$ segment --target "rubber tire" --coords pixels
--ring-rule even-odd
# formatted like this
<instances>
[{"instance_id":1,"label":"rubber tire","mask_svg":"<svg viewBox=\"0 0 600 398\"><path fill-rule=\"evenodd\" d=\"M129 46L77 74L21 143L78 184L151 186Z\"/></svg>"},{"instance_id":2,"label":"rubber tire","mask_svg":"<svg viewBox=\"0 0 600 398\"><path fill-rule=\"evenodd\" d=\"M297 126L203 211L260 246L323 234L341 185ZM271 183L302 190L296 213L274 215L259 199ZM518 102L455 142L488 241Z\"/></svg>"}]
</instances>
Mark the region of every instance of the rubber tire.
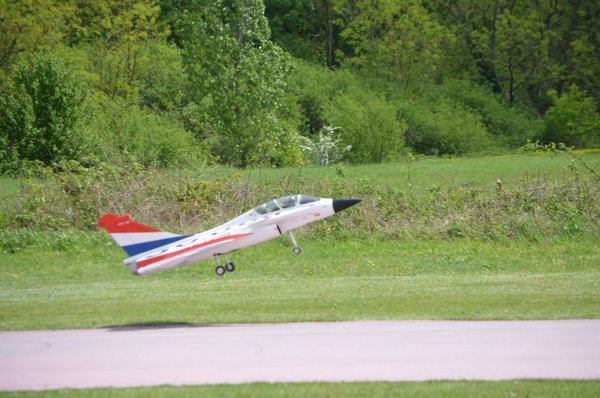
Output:
<instances>
[{"instance_id":1,"label":"rubber tire","mask_svg":"<svg viewBox=\"0 0 600 398\"><path fill-rule=\"evenodd\" d=\"M223 276L226 272L225 268L222 266L217 266L215 269L216 274L219 276Z\"/></svg>"},{"instance_id":2,"label":"rubber tire","mask_svg":"<svg viewBox=\"0 0 600 398\"><path fill-rule=\"evenodd\" d=\"M301 252L302 251L300 247L295 247L293 250L294 254L299 255Z\"/></svg>"},{"instance_id":3,"label":"rubber tire","mask_svg":"<svg viewBox=\"0 0 600 398\"><path fill-rule=\"evenodd\" d=\"M229 272L231 272L235 271L236 267L235 269L235 264L232 262L228 262L226 266L226 270Z\"/></svg>"}]
</instances>

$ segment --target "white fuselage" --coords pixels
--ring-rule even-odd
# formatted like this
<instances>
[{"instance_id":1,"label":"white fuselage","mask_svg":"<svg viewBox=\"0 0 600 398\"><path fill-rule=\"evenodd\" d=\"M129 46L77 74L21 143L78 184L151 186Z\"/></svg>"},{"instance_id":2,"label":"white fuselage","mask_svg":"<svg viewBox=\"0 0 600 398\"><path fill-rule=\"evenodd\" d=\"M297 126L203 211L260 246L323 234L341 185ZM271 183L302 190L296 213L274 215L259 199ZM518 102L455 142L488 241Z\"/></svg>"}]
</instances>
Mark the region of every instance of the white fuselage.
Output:
<instances>
[{"instance_id":1,"label":"white fuselage","mask_svg":"<svg viewBox=\"0 0 600 398\"><path fill-rule=\"evenodd\" d=\"M156 248L129 258L124 261L135 275L144 275L197 262L273 239L284 233L335 214L332 199L322 198L316 201L271 211L262 215L255 209L249 211L224 224L207 231L190 236L171 244Z\"/></svg>"}]
</instances>

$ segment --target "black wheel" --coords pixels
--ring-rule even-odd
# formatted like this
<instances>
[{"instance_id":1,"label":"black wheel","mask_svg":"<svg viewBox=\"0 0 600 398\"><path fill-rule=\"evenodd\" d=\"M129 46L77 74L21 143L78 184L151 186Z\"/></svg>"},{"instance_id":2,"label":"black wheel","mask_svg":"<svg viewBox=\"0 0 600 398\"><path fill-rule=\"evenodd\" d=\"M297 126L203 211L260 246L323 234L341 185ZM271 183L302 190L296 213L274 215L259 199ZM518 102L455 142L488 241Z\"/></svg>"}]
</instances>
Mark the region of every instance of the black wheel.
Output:
<instances>
[{"instance_id":1,"label":"black wheel","mask_svg":"<svg viewBox=\"0 0 600 398\"><path fill-rule=\"evenodd\" d=\"M301 253L301 248L299 247L295 247L293 250L294 254L298 255L299 254Z\"/></svg>"},{"instance_id":2,"label":"black wheel","mask_svg":"<svg viewBox=\"0 0 600 398\"><path fill-rule=\"evenodd\" d=\"M229 272L231 272L235 271L235 266L233 262L228 262L226 266L226 270Z\"/></svg>"},{"instance_id":3,"label":"black wheel","mask_svg":"<svg viewBox=\"0 0 600 398\"><path fill-rule=\"evenodd\" d=\"M215 271L218 276L222 276L224 275L226 271L224 267L222 266L217 266L215 270Z\"/></svg>"}]
</instances>

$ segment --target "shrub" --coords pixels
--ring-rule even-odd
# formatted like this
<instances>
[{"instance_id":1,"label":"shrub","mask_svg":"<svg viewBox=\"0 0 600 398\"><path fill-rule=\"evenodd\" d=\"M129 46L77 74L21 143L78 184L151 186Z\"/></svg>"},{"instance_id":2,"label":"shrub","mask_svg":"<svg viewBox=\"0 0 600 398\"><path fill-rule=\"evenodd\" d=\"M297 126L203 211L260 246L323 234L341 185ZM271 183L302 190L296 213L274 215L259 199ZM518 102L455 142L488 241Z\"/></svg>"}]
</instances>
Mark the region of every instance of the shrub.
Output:
<instances>
[{"instance_id":1,"label":"shrub","mask_svg":"<svg viewBox=\"0 0 600 398\"><path fill-rule=\"evenodd\" d=\"M458 155L481 152L493 149L497 146L485 127L480 116L445 98L442 98L432 103L421 103L417 101L406 100L399 104L399 113L408 121L408 128L406 132L406 143L418 153L433 155Z\"/></svg>"},{"instance_id":2,"label":"shrub","mask_svg":"<svg viewBox=\"0 0 600 398\"><path fill-rule=\"evenodd\" d=\"M84 103L86 92L72 73L58 58L49 53L35 54L29 61L24 60L15 66L7 92L0 100L0 142L4 149L0 151L0 162L5 164L22 160L39 160L45 163L66 159L77 159L85 151L88 138L80 123L84 110Z\"/></svg>"},{"instance_id":3,"label":"shrub","mask_svg":"<svg viewBox=\"0 0 600 398\"><path fill-rule=\"evenodd\" d=\"M396 117L396 110L392 103L365 85L357 75L348 70L330 70L324 67L311 65L298 61L289 84L290 94L296 97L304 120L299 129L310 138L314 138L325 125L340 126L339 137L343 146L351 145L352 149L345 154L344 159L354 163L380 162L396 158L404 147L404 139L403 135L406 125L403 120Z\"/></svg>"},{"instance_id":4,"label":"shrub","mask_svg":"<svg viewBox=\"0 0 600 398\"><path fill-rule=\"evenodd\" d=\"M95 133L100 146L100 158L117 164L130 162L137 163L145 167L177 166L194 164L206 158L199 144L189 132L185 130L176 122L150 110L140 108L134 105L129 105L117 100L109 101L100 95L94 99L94 116L89 126Z\"/></svg>"},{"instance_id":5,"label":"shrub","mask_svg":"<svg viewBox=\"0 0 600 398\"><path fill-rule=\"evenodd\" d=\"M317 137L314 141L306 137L302 137L304 142L303 143L302 149L313 162L315 164L321 166L327 166L335 163L342 159L344 153L349 151L353 148L349 146L342 148L340 144L340 140L335 137L335 131L340 127L324 126Z\"/></svg>"},{"instance_id":6,"label":"shrub","mask_svg":"<svg viewBox=\"0 0 600 398\"><path fill-rule=\"evenodd\" d=\"M394 106L381 97L370 91L361 89L354 86L352 89L339 95L324 106L324 113L327 121L341 127L340 136L344 144L350 145L352 149L344 157L353 163L380 163L384 161L397 159L404 148L404 132L406 128L404 121L397 119Z\"/></svg>"},{"instance_id":7,"label":"shrub","mask_svg":"<svg viewBox=\"0 0 600 398\"><path fill-rule=\"evenodd\" d=\"M553 105L544 116L544 122L545 128L541 136L542 142L550 142L561 143L579 148L600 146L600 115L597 113L595 101L576 86L572 85L568 91L559 96L557 92L552 90L548 93L552 99Z\"/></svg>"},{"instance_id":8,"label":"shrub","mask_svg":"<svg viewBox=\"0 0 600 398\"><path fill-rule=\"evenodd\" d=\"M456 80L448 79L439 88L441 94L474 113L479 115L488 132L498 140L500 144L513 148L519 147L537 135L543 127L538 119L526 113L523 109L506 104L501 96L494 94L487 89L466 80Z\"/></svg>"},{"instance_id":9,"label":"shrub","mask_svg":"<svg viewBox=\"0 0 600 398\"><path fill-rule=\"evenodd\" d=\"M280 180L254 183L236 174L216 176L214 170L204 168L195 176L176 176L155 170L146 170L139 166L123 168L96 162L87 164L69 161L39 169L35 179L24 181L22 192L12 214L11 229L26 228L36 230L94 230L99 216L106 212L131 213L140 221L175 232L192 232L214 227L267 200L293 192L305 192L324 197L354 197L363 199L361 205L302 230L314 231L322 238L362 237L366 238L409 239L422 237L442 239L543 239L547 237L585 233L600 234L600 188L597 182L574 173L574 178L552 183L545 179L529 180L511 187L499 187L492 182L489 187L457 185L445 189L435 186L423 191L403 191L394 186L380 185L366 178L350 179L344 177L344 167L338 166L335 178L310 179L294 174ZM14 240L0 234L0 247L20 247L27 244L28 234L20 235Z\"/></svg>"}]
</instances>

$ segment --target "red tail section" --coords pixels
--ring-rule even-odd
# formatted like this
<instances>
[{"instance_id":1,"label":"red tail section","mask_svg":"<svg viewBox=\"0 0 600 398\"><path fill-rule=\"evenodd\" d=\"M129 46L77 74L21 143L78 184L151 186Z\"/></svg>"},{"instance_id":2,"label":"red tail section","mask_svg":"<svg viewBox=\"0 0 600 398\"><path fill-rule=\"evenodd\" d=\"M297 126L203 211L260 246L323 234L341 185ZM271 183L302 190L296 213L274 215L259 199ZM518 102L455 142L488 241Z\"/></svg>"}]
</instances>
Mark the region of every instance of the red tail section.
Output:
<instances>
[{"instance_id":1,"label":"red tail section","mask_svg":"<svg viewBox=\"0 0 600 398\"><path fill-rule=\"evenodd\" d=\"M98 226L107 230L113 239L131 256L139 254L155 248L163 246L187 237L190 235L179 235L168 232L164 232L144 224L134 221L130 215L125 215L121 216L109 213L101 217L98 221Z\"/></svg>"},{"instance_id":2,"label":"red tail section","mask_svg":"<svg viewBox=\"0 0 600 398\"><path fill-rule=\"evenodd\" d=\"M107 213L98 220L98 226L104 228L110 233L124 233L147 232L160 232L160 230L135 221L134 221L130 215L119 216L111 213Z\"/></svg>"}]
</instances>

